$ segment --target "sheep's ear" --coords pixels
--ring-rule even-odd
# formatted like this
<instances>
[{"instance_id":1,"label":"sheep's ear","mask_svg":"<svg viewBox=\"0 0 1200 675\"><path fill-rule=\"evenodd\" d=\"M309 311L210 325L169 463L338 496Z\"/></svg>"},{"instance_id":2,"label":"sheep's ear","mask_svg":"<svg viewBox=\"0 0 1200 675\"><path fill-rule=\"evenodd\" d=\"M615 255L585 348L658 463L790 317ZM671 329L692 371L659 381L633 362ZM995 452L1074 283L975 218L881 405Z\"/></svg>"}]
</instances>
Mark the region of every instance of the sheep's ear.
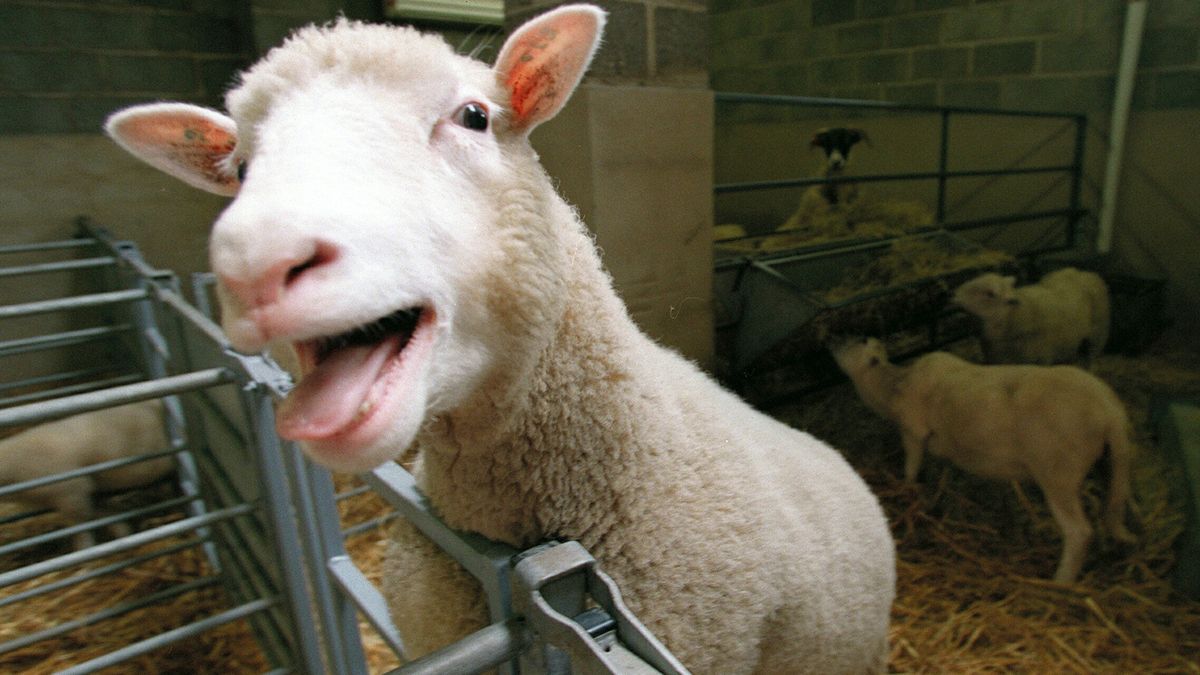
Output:
<instances>
[{"instance_id":1,"label":"sheep's ear","mask_svg":"<svg viewBox=\"0 0 1200 675\"><path fill-rule=\"evenodd\" d=\"M554 116L565 104L580 81L598 46L605 19L605 12L591 5L566 5L541 15L520 26L508 39L502 48L493 70L510 96L511 128L526 133Z\"/></svg>"},{"instance_id":2,"label":"sheep's ear","mask_svg":"<svg viewBox=\"0 0 1200 675\"><path fill-rule=\"evenodd\" d=\"M237 193L241 183L228 161L237 141L236 126L231 118L212 110L184 103L156 103L126 108L111 115L105 125L105 131L123 148L150 165L195 187L217 194L231 196Z\"/></svg>"}]
</instances>

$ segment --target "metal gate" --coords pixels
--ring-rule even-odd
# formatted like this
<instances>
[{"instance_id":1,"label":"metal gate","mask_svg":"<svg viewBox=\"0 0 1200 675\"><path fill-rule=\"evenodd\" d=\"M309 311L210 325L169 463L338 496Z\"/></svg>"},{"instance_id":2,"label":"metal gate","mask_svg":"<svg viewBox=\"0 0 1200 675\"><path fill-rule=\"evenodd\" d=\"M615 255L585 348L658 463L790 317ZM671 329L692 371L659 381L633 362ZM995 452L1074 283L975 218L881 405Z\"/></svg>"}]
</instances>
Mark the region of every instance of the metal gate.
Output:
<instances>
[{"instance_id":1,"label":"metal gate","mask_svg":"<svg viewBox=\"0 0 1200 675\"><path fill-rule=\"evenodd\" d=\"M247 621L273 673L367 673L358 618L360 612L404 662L404 649L381 594L346 553L344 538L391 517L341 528L337 502L367 487L336 494L331 476L274 433L273 400L289 391L291 378L268 358L235 353L210 315L211 275L197 275L192 281L194 304L184 298L177 276L147 264L135 246L82 219L78 239L0 248L0 278L29 280L57 274L87 274L87 281L69 283L70 294L0 307L0 336L0 359L57 362L57 367L0 382L0 431L149 398L163 398L171 447L124 463L172 455L179 479L172 495L143 507L9 541L11 524L43 515L35 511L0 518L0 613L38 598L55 598L80 585L180 551L202 551L204 572L142 598L118 600L98 611L0 641L0 662L34 645L58 639L83 626L99 626L149 605L185 601L189 591L219 586L228 602L214 612L60 668L55 672L88 673L133 661L234 621ZM482 583L494 624L437 653L401 666L399 673L470 673L494 667L505 673L687 672L625 608L616 588L577 542L551 542L524 552L447 528L432 512L409 473L390 462L361 478ZM65 552L52 544L76 533L167 512L166 521L77 551ZM113 462L0 488L0 500L30 488L114 468ZM48 551L44 558L9 560L15 551ZM52 259L4 266L8 260L32 256ZM31 283L30 288L45 290L54 284Z\"/></svg>"}]
</instances>

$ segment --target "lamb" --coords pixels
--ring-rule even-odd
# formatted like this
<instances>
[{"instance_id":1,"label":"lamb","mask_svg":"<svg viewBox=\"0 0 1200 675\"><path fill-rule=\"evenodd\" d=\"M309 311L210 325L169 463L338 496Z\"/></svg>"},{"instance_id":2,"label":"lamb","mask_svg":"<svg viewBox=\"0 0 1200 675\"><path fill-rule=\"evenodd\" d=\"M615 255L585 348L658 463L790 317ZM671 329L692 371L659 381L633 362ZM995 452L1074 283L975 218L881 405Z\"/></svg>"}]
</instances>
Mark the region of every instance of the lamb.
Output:
<instances>
[{"instance_id":1,"label":"lamb","mask_svg":"<svg viewBox=\"0 0 1200 675\"><path fill-rule=\"evenodd\" d=\"M1071 584L1080 572L1093 533L1081 501L1082 484L1091 467L1107 452L1112 469L1104 518L1111 537L1128 544L1136 540L1123 523L1130 496L1130 467L1133 450L1126 411L1110 386L1084 370L1070 366L980 366L943 351L926 354L907 367L892 365L879 339L855 340L833 349L835 360L853 383L858 395L871 410L898 424L905 453L904 477L914 482L925 451L944 457L975 476L1003 480L1034 480L1041 489L1065 541L1054 581Z\"/></svg>"},{"instance_id":2,"label":"lamb","mask_svg":"<svg viewBox=\"0 0 1200 675\"><path fill-rule=\"evenodd\" d=\"M396 26L373 26L345 20L301 30L251 68L226 98L231 116L185 104L152 104L119 111L107 123L108 132L134 155L199 187L236 197L215 223L209 246L228 336L241 351L291 347L301 365L297 386L279 406L276 425L282 436L300 441L313 460L339 471L366 471L415 447L417 483L446 524L521 548L554 538L579 540L618 583L630 608L695 673L881 672L895 581L894 546L878 501L838 451L755 411L688 362L638 331L613 289L586 228L552 186L528 141L529 132L563 108L596 50L605 14L591 5L567 5L530 20L511 34L492 67L455 54L439 37ZM400 528L389 554L385 593L411 656L426 653L487 623L478 584L412 529Z\"/></svg>"},{"instance_id":3,"label":"lamb","mask_svg":"<svg viewBox=\"0 0 1200 675\"><path fill-rule=\"evenodd\" d=\"M9 485L109 461L165 450L170 447L163 425L163 405L159 399L145 401L81 414L35 426L0 441L0 485ZM175 469L172 457L159 457L92 474L18 492L4 499L54 509L76 523L90 520L96 516L96 499L99 494L145 486L165 477ZM94 537L89 530L72 536L73 545L77 551L95 545ZM112 527L117 537L128 533L128 526L122 523Z\"/></svg>"},{"instance_id":4,"label":"lamb","mask_svg":"<svg viewBox=\"0 0 1200 675\"><path fill-rule=\"evenodd\" d=\"M797 211L775 230L781 232L801 228L813 218L833 211L844 210L860 198L858 183L847 181L837 181L812 186L803 191ZM816 132L810 141L809 149L820 147L826 154L819 173L822 178L838 178L844 175L852 147L860 142L871 142L863 129L838 127L822 129Z\"/></svg>"},{"instance_id":5,"label":"lamb","mask_svg":"<svg viewBox=\"0 0 1200 675\"><path fill-rule=\"evenodd\" d=\"M991 363L1029 363L1046 365L1077 362L1087 365L1103 351L1108 339L1110 310L1107 286L1098 274L1069 267L1046 274L1038 284L1014 288L1015 277L986 273L963 284L955 292L952 302L982 319L983 328L981 340L986 360Z\"/></svg>"}]
</instances>

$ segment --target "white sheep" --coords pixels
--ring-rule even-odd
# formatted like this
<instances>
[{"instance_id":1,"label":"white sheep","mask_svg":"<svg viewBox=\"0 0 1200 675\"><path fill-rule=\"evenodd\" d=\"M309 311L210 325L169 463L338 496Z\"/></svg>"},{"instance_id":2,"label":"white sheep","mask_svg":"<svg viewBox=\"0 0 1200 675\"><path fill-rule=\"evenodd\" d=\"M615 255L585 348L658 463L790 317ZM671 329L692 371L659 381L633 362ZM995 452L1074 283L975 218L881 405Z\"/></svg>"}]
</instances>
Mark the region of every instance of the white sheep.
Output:
<instances>
[{"instance_id":1,"label":"white sheep","mask_svg":"<svg viewBox=\"0 0 1200 675\"><path fill-rule=\"evenodd\" d=\"M1081 361L1086 365L1103 351L1108 339L1110 310L1107 286L1098 274L1067 267L1047 274L1036 284L1014 288L1015 278L987 272L963 284L956 290L953 301L967 311L981 318L983 323L982 343L986 361L993 363L1030 363L1046 365Z\"/></svg>"},{"instance_id":2,"label":"white sheep","mask_svg":"<svg viewBox=\"0 0 1200 675\"><path fill-rule=\"evenodd\" d=\"M1125 408L1110 387L1094 376L1074 366L980 366L943 351L926 354L906 368L889 363L883 343L871 338L849 342L833 350L838 365L850 378L861 399L878 414L898 424L905 453L904 479L914 482L925 450L947 459L974 475L999 480L1034 480L1042 490L1050 510L1063 535L1065 545L1053 580L1071 584L1081 570L1092 532L1081 498L1082 483L1092 466L1107 452L1112 468L1105 514L1106 527L1113 538L1126 543L1136 541L1123 522L1130 495L1130 466L1134 450Z\"/></svg>"},{"instance_id":3,"label":"white sheep","mask_svg":"<svg viewBox=\"0 0 1200 675\"><path fill-rule=\"evenodd\" d=\"M554 190L527 139L530 131L562 109L596 50L605 14L592 6L572 5L538 16L510 35L493 68L454 53L440 38L407 28L342 21L301 30L250 69L227 98L232 117L184 104L153 104L118 112L107 125L114 138L137 156L208 191L238 195L215 223L209 247L230 339L243 351L290 344L301 362L301 379L277 412L280 434L301 441L311 458L336 470L363 471L395 458L416 442L418 483L446 524L522 548L553 537L579 540L617 582L632 610L685 664L698 673L857 673L883 670L894 581L894 545L878 502L842 456L823 443L754 411L687 361L639 332L612 288L587 229ZM428 652L486 622L477 583L411 530L401 530L384 578L395 620L414 656Z\"/></svg>"},{"instance_id":4,"label":"white sheep","mask_svg":"<svg viewBox=\"0 0 1200 675\"><path fill-rule=\"evenodd\" d=\"M84 413L32 427L0 441L0 485L19 483L100 463L170 449L163 425L163 407L160 400L151 400ZM174 469L174 460L168 455L15 493L4 499L56 510L75 523L93 519L97 515L96 500L100 494L145 486L164 477ZM73 535L72 542L77 550L94 545L94 538L90 530ZM120 522L111 529L119 536L128 533L128 525Z\"/></svg>"}]
</instances>

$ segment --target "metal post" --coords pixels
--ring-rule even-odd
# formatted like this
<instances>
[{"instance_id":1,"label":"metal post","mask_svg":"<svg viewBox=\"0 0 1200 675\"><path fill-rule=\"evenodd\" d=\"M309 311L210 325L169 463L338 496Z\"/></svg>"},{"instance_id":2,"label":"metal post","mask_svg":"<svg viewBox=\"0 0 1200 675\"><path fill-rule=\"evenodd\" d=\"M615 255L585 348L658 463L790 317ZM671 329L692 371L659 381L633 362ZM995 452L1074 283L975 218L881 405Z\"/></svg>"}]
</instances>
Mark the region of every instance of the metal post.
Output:
<instances>
[{"instance_id":1,"label":"metal post","mask_svg":"<svg viewBox=\"0 0 1200 675\"><path fill-rule=\"evenodd\" d=\"M321 621L331 667L337 672L349 675L366 675L365 658L358 629L355 605L339 592L331 582L327 564L330 559L347 556L342 542L337 509L333 499L334 489L331 477L326 470L308 465L295 443L286 443L283 447L283 456L293 488L293 500L298 511L306 515L297 522L312 585L312 598Z\"/></svg>"},{"instance_id":2,"label":"metal post","mask_svg":"<svg viewBox=\"0 0 1200 675\"><path fill-rule=\"evenodd\" d=\"M950 114L950 110L941 110L941 117L939 155L938 182L937 203L935 223L940 226L944 221L946 216L945 211L948 162L948 153Z\"/></svg>"},{"instance_id":3,"label":"metal post","mask_svg":"<svg viewBox=\"0 0 1200 675\"><path fill-rule=\"evenodd\" d=\"M1082 216L1081 197L1084 155L1086 140L1086 129L1087 119L1085 115L1080 115L1075 118L1075 142L1071 173L1070 197L1069 206L1071 213L1068 217L1068 248L1074 248L1077 242L1078 224Z\"/></svg>"},{"instance_id":4,"label":"metal post","mask_svg":"<svg viewBox=\"0 0 1200 675\"><path fill-rule=\"evenodd\" d=\"M307 518L307 513L293 514L293 497L289 492L286 482L286 471L282 458L283 448L274 428L274 413L271 398L258 382L249 382L243 390L242 399L250 413L258 473L262 488L262 500L270 535L270 544L275 548L284 587L284 597L295 631L292 646L299 670L306 673L337 672L335 663L327 663L320 648L321 640L314 619L309 611L310 601L308 582L301 561L304 554L294 518Z\"/></svg>"}]
</instances>

